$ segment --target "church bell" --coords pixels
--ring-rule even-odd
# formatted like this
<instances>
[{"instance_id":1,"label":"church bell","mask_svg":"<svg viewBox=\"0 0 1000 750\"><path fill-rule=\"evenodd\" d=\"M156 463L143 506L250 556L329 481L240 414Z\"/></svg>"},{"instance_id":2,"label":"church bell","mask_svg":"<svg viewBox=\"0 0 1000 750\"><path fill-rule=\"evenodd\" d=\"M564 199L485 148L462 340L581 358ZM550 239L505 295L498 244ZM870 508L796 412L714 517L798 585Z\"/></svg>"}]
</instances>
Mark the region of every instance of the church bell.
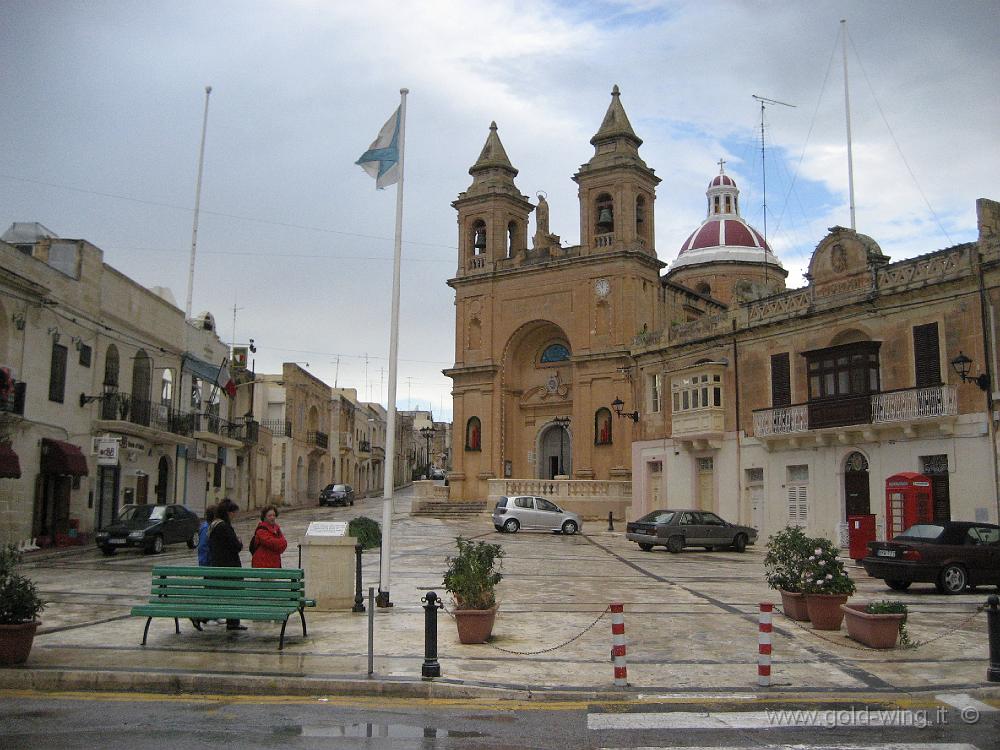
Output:
<instances>
[{"instance_id":1,"label":"church bell","mask_svg":"<svg viewBox=\"0 0 1000 750\"><path fill-rule=\"evenodd\" d=\"M606 207L600 209L597 225L602 228L610 228L613 224L612 212L610 208Z\"/></svg>"},{"instance_id":2,"label":"church bell","mask_svg":"<svg viewBox=\"0 0 1000 750\"><path fill-rule=\"evenodd\" d=\"M474 244L474 248L478 251L485 250L486 246L486 241L485 232L481 229L476 231L475 235Z\"/></svg>"}]
</instances>

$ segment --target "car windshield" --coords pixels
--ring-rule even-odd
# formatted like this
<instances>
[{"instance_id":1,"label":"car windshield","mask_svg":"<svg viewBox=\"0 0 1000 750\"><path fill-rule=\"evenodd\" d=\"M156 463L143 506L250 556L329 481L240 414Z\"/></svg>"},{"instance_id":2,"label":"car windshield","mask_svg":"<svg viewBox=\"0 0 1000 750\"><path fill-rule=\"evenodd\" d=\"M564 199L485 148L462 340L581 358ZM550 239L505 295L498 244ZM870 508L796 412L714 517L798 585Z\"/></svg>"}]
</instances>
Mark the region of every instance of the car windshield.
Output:
<instances>
[{"instance_id":1,"label":"car windshield","mask_svg":"<svg viewBox=\"0 0 1000 750\"><path fill-rule=\"evenodd\" d=\"M638 519L638 522L660 524L669 524L672 520L675 514L673 511L663 510L656 510Z\"/></svg>"},{"instance_id":2,"label":"car windshield","mask_svg":"<svg viewBox=\"0 0 1000 750\"><path fill-rule=\"evenodd\" d=\"M123 521L135 521L162 520L165 516L166 507L161 505L136 505L132 506L126 506L120 514L119 519Z\"/></svg>"},{"instance_id":3,"label":"car windshield","mask_svg":"<svg viewBox=\"0 0 1000 750\"><path fill-rule=\"evenodd\" d=\"M934 540L940 536L944 530L943 526L935 524L918 524L910 527L895 538Z\"/></svg>"},{"instance_id":4,"label":"car windshield","mask_svg":"<svg viewBox=\"0 0 1000 750\"><path fill-rule=\"evenodd\" d=\"M347 489L346 485L341 484L337 484L332 486L332 491L337 492L345 492L348 490Z\"/></svg>"}]
</instances>

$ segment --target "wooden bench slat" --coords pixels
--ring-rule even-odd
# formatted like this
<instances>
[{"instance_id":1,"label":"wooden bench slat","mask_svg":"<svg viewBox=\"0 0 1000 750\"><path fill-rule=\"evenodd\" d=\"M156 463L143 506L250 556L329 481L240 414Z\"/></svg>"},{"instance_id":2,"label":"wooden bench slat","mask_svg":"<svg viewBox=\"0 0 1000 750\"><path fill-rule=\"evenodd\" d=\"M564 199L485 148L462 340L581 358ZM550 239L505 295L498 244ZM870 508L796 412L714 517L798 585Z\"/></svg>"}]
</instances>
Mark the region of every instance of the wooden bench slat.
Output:
<instances>
[{"instance_id":1,"label":"wooden bench slat","mask_svg":"<svg viewBox=\"0 0 1000 750\"><path fill-rule=\"evenodd\" d=\"M212 576L225 578L230 577L243 579L250 578L257 578L263 580L285 579L292 580L304 580L304 573L303 569L279 568L244 568L200 566L193 567L157 566L152 569L152 576L194 577L199 578Z\"/></svg>"}]
</instances>

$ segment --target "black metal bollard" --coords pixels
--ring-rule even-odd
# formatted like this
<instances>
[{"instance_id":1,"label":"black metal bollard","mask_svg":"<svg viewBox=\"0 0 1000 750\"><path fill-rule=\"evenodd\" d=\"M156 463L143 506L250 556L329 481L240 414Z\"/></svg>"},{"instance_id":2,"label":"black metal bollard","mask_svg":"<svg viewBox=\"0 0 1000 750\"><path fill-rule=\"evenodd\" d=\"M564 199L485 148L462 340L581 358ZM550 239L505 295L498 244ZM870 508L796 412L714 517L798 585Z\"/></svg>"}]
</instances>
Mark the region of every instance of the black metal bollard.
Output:
<instances>
[{"instance_id":1,"label":"black metal bollard","mask_svg":"<svg viewBox=\"0 0 1000 750\"><path fill-rule=\"evenodd\" d=\"M613 518L613 511L609 511L608 516L608 531L614 531Z\"/></svg>"},{"instance_id":2,"label":"black metal bollard","mask_svg":"<svg viewBox=\"0 0 1000 750\"><path fill-rule=\"evenodd\" d=\"M431 591L420 599L424 602L425 616L425 655L422 667L422 678L427 679L441 676L440 666L437 659L437 612L444 607L443 603L435 592Z\"/></svg>"},{"instance_id":3,"label":"black metal bollard","mask_svg":"<svg viewBox=\"0 0 1000 750\"><path fill-rule=\"evenodd\" d=\"M992 595L987 598L987 623L989 644L990 664L987 673L987 681L994 682L1000 682L1000 608L1000 597Z\"/></svg>"},{"instance_id":4,"label":"black metal bollard","mask_svg":"<svg viewBox=\"0 0 1000 750\"><path fill-rule=\"evenodd\" d=\"M356 562L356 587L355 602L351 612L362 613L367 611L363 602L362 587L362 556L363 548L361 544L355 544Z\"/></svg>"}]
</instances>

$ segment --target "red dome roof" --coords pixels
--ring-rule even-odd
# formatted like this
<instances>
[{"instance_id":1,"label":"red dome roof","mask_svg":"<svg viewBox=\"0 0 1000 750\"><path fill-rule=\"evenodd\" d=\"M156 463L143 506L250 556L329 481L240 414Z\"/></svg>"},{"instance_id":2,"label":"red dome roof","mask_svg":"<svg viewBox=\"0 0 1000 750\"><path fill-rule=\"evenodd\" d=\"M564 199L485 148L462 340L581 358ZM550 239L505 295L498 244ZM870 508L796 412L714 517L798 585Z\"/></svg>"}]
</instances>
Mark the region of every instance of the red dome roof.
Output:
<instances>
[{"instance_id":1,"label":"red dome roof","mask_svg":"<svg viewBox=\"0 0 1000 750\"><path fill-rule=\"evenodd\" d=\"M681 247L680 254L693 250L725 246L732 247L745 247L771 250L766 244L762 235L739 218L712 218L704 222L696 231L691 234Z\"/></svg>"},{"instance_id":2,"label":"red dome roof","mask_svg":"<svg viewBox=\"0 0 1000 750\"><path fill-rule=\"evenodd\" d=\"M708 188L723 186L730 186L735 187L735 183L733 179L727 175L723 174L720 174L713 179Z\"/></svg>"}]
</instances>

